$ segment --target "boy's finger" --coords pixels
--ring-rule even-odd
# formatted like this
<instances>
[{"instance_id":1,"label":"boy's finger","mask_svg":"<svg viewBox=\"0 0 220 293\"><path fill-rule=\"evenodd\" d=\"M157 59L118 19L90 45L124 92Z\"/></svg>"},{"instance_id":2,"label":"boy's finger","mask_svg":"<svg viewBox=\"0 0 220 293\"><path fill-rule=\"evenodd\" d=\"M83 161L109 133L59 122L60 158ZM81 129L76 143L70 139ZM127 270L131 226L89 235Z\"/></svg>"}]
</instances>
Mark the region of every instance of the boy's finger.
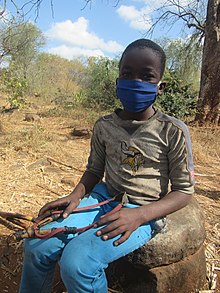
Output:
<instances>
[{"instance_id":1,"label":"boy's finger","mask_svg":"<svg viewBox=\"0 0 220 293\"><path fill-rule=\"evenodd\" d=\"M113 242L114 246L117 246L123 243L124 242L130 237L131 233L128 231L122 234L122 236L117 240Z\"/></svg>"},{"instance_id":2,"label":"boy's finger","mask_svg":"<svg viewBox=\"0 0 220 293\"><path fill-rule=\"evenodd\" d=\"M69 204L65 201L67 200L61 200L59 201L55 201L48 203L41 208L39 212L39 216L45 213L46 211L54 209L61 206L65 206Z\"/></svg>"},{"instance_id":3,"label":"boy's finger","mask_svg":"<svg viewBox=\"0 0 220 293\"><path fill-rule=\"evenodd\" d=\"M76 206L76 204L69 204L66 208L63 213L63 218L66 218L72 213Z\"/></svg>"},{"instance_id":4,"label":"boy's finger","mask_svg":"<svg viewBox=\"0 0 220 293\"><path fill-rule=\"evenodd\" d=\"M97 226L101 226L113 221L117 220L119 217L117 213L115 213L111 215L105 215L101 216L99 220L97 222Z\"/></svg>"}]
</instances>

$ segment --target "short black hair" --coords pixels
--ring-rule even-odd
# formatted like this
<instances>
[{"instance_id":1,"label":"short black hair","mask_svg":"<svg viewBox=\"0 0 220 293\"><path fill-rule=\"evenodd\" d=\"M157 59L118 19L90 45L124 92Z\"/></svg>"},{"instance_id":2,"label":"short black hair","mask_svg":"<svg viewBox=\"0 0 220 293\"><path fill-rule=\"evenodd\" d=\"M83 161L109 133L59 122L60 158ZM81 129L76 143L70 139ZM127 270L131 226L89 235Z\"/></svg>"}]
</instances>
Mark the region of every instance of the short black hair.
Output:
<instances>
[{"instance_id":1,"label":"short black hair","mask_svg":"<svg viewBox=\"0 0 220 293\"><path fill-rule=\"evenodd\" d=\"M166 57L166 55L163 49L157 44L149 39L138 39L128 45L123 52L119 62L119 67L120 69L122 60L126 53L132 49L137 48L143 49L144 48L149 48L153 50L160 58L161 64L161 70L160 74L162 78L165 69Z\"/></svg>"}]
</instances>

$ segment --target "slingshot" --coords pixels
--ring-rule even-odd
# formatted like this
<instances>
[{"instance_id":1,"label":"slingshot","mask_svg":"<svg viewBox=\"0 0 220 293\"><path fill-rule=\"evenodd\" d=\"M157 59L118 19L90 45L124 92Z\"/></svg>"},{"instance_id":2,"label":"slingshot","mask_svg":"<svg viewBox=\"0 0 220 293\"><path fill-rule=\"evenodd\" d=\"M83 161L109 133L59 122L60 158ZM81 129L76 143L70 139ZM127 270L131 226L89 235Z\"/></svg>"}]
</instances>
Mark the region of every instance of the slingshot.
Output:
<instances>
[{"instance_id":1,"label":"slingshot","mask_svg":"<svg viewBox=\"0 0 220 293\"><path fill-rule=\"evenodd\" d=\"M65 226L60 228L42 229L47 224L57 220L63 216L64 209L59 210L50 210L38 217L34 217L17 213L1 212L0 210L0 223L12 230L15 231L12 235L15 240L19 241L26 238L37 238L46 239L54 236L60 233L71 234L81 233L95 226L96 221L89 225L81 228L73 227L69 227ZM114 197L96 204L84 207L75 208L72 213L84 211L93 209L99 206L105 205L112 201L116 201L119 203L109 212L105 215L111 215L118 211L128 202L127 198L126 193L120 193Z\"/></svg>"}]
</instances>

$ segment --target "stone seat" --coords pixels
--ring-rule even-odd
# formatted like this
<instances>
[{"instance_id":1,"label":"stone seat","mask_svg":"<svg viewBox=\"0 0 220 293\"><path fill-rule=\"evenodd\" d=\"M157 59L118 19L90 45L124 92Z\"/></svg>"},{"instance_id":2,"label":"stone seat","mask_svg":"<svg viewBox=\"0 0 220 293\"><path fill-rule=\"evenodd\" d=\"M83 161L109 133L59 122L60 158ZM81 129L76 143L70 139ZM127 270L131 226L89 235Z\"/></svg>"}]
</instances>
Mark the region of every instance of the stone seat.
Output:
<instances>
[{"instance_id":1,"label":"stone seat","mask_svg":"<svg viewBox=\"0 0 220 293\"><path fill-rule=\"evenodd\" d=\"M205 232L202 212L198 203L194 197L188 206L172 214L167 216L166 226L163 232L158 234L144 246L130 254L110 264L107 270L107 276L110 288L127 293L180 293L189 293L194 292L203 286L206 280L206 264L205 255L203 247L203 243L205 239Z\"/></svg>"}]
</instances>

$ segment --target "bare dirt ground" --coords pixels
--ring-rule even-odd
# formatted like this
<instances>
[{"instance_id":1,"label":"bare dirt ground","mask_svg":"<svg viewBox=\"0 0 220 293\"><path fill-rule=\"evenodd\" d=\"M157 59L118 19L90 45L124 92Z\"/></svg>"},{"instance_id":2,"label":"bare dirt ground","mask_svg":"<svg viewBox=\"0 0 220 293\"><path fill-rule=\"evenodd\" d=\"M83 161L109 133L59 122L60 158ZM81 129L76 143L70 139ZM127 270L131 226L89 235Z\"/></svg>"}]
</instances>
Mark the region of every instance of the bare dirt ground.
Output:
<instances>
[{"instance_id":1,"label":"bare dirt ground","mask_svg":"<svg viewBox=\"0 0 220 293\"><path fill-rule=\"evenodd\" d=\"M53 111L45 106L37 108L33 106L26 110L0 113L0 191L1 195L0 206L0 211L16 212L33 215L37 215L39 208L45 203L70 192L78 181L86 165L90 141L90 133L95 117L81 111L72 111L71 115L52 116ZM220 292L220 217L220 128L198 128L190 127L194 153L196 182L197 182L195 196L201 205L204 215L207 237L205 244L207 259L207 283L204 289L208 292ZM1 225L0 240L0 275L1 287L0 292L14 293L18 290L22 260L22 243L15 243L9 238L10 230ZM39 113L42 118L35 121L24 121L25 113ZM82 136L73 129L83 128ZM55 283L54 292L58 292L59 282Z\"/></svg>"}]
</instances>

